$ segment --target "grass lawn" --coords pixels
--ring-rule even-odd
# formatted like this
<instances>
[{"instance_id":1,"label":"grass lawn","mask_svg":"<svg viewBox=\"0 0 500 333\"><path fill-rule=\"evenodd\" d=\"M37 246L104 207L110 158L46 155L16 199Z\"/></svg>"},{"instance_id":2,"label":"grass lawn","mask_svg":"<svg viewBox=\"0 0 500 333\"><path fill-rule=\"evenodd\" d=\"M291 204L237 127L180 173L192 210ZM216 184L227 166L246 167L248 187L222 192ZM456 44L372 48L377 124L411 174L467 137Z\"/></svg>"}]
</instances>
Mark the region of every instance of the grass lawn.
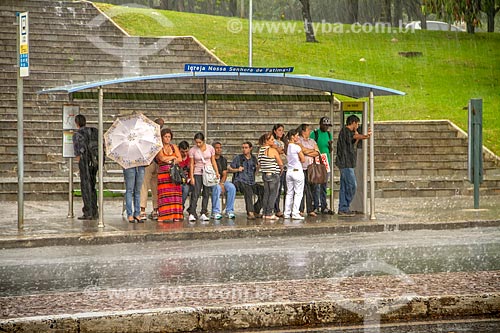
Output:
<instances>
[{"instance_id":1,"label":"grass lawn","mask_svg":"<svg viewBox=\"0 0 500 333\"><path fill-rule=\"evenodd\" d=\"M449 119L463 129L467 130L467 110L463 109L471 98L483 98L483 143L498 155L500 154L500 46L500 33L478 33L474 34L434 31L375 31L358 33L360 29L345 25L316 25L316 36L320 43L306 43L301 22L290 21L268 22L254 20L253 49L253 66L266 67L294 66L296 73L369 83L407 92L405 97L381 97L376 99L375 120L408 120ZM228 65L248 65L248 21L224 17L135 8L121 9L115 12L116 6L99 4L119 25L133 36L194 36ZM397 52L422 51L422 56L409 58L400 56ZM242 27L238 33L230 32L235 27Z\"/></svg>"}]
</instances>

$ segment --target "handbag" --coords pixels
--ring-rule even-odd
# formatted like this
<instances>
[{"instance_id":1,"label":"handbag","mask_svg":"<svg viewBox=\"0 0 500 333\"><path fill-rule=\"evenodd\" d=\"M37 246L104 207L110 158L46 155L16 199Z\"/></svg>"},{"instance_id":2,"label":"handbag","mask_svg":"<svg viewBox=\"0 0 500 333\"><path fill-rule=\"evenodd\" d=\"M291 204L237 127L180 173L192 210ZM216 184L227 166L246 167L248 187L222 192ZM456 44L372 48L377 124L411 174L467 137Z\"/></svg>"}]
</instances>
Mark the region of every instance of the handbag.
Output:
<instances>
[{"instance_id":1,"label":"handbag","mask_svg":"<svg viewBox=\"0 0 500 333\"><path fill-rule=\"evenodd\" d=\"M211 164L205 164L205 160L201 151L202 150L199 150L203 163L204 164L202 177L203 179L203 185L210 187L217 185L219 183L219 179L216 174L215 170Z\"/></svg>"},{"instance_id":2,"label":"handbag","mask_svg":"<svg viewBox=\"0 0 500 333\"><path fill-rule=\"evenodd\" d=\"M170 168L170 175L172 182L178 185L186 183L184 172L183 172L178 164L172 164Z\"/></svg>"},{"instance_id":3,"label":"handbag","mask_svg":"<svg viewBox=\"0 0 500 333\"><path fill-rule=\"evenodd\" d=\"M327 181L327 171L326 167L323 163L323 162L320 157L320 163L316 163L315 159L312 164L310 164L307 168L307 179L308 183L313 184L325 184Z\"/></svg>"}]
</instances>

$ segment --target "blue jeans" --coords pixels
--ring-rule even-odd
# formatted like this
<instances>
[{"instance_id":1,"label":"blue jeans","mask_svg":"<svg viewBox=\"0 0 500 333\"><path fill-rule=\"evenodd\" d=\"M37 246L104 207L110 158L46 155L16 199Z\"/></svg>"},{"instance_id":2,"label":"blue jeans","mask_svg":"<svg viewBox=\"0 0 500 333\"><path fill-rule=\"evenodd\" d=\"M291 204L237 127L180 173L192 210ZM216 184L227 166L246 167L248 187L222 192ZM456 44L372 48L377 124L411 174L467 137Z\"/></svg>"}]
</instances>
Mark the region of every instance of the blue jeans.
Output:
<instances>
[{"instance_id":1,"label":"blue jeans","mask_svg":"<svg viewBox=\"0 0 500 333\"><path fill-rule=\"evenodd\" d=\"M315 209L319 209L322 211L326 209L327 209L328 205L327 204L327 187L328 181L327 183L321 184L317 184L315 187L314 199L314 203L313 205ZM327 176L327 180L330 179L330 173L328 173Z\"/></svg>"},{"instance_id":2,"label":"blue jeans","mask_svg":"<svg viewBox=\"0 0 500 333\"><path fill-rule=\"evenodd\" d=\"M227 180L224 184L225 194L227 199L226 206L226 213L234 213L234 207L236 192L236 188L234 184ZM212 203L216 202L215 208L212 208L213 213L221 213L220 197L219 197L222 190L219 184L216 186L218 190L212 190Z\"/></svg>"},{"instance_id":3,"label":"blue jeans","mask_svg":"<svg viewBox=\"0 0 500 333\"><path fill-rule=\"evenodd\" d=\"M220 183L212 187L203 187L202 213L208 213L208 199L210 194L212 204L212 208L211 210L212 214L221 213L221 206L220 197L222 190ZM224 184L225 191L225 195L227 195L226 213L234 213L234 207L236 192L236 188L232 182L226 181Z\"/></svg>"},{"instance_id":4,"label":"blue jeans","mask_svg":"<svg viewBox=\"0 0 500 333\"><path fill-rule=\"evenodd\" d=\"M339 212L347 212L351 209L349 208L356 191L357 185L356 179L354 171L354 168L344 168L340 170L340 179L339 202Z\"/></svg>"},{"instance_id":5,"label":"blue jeans","mask_svg":"<svg viewBox=\"0 0 500 333\"><path fill-rule=\"evenodd\" d=\"M123 171L126 191L125 194L125 199L127 216L140 216L140 194L145 172L145 167L143 166L124 169Z\"/></svg>"},{"instance_id":6,"label":"blue jeans","mask_svg":"<svg viewBox=\"0 0 500 333\"><path fill-rule=\"evenodd\" d=\"M272 216L274 207L276 200L277 195L278 197L278 191L280 183L280 174L278 173L270 174L272 173L262 173L262 177L264 185L263 206L263 214L266 216Z\"/></svg>"},{"instance_id":7,"label":"blue jeans","mask_svg":"<svg viewBox=\"0 0 500 333\"><path fill-rule=\"evenodd\" d=\"M192 190L192 185L188 184L183 184L181 185L182 191L182 197L183 209L185 205L185 203L189 194Z\"/></svg>"},{"instance_id":8,"label":"blue jeans","mask_svg":"<svg viewBox=\"0 0 500 333\"><path fill-rule=\"evenodd\" d=\"M280 178L280 182L278 190L278 193L274 207L274 211L275 213L279 213L281 211L280 208L280 199L282 191L282 189L284 190L283 211L284 209L284 202L286 195L287 190L286 179L286 167L282 173L281 172Z\"/></svg>"}]
</instances>

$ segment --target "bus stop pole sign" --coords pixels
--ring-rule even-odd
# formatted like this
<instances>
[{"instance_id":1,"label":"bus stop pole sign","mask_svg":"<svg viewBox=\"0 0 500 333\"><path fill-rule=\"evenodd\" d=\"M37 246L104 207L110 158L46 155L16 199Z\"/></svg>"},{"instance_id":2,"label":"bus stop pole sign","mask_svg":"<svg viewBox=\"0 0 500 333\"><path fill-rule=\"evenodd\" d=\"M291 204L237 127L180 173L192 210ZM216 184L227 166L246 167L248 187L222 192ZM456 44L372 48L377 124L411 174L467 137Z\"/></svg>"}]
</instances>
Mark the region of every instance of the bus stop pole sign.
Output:
<instances>
[{"instance_id":1,"label":"bus stop pole sign","mask_svg":"<svg viewBox=\"0 0 500 333\"><path fill-rule=\"evenodd\" d=\"M22 230L24 227L24 145L23 136L24 132L23 121L24 117L23 108L23 78L29 76L29 50L28 39L29 35L28 12L16 13L19 28L16 43L18 55L18 66L17 89L17 101L18 119L17 124L18 168L18 230Z\"/></svg>"},{"instance_id":2,"label":"bus stop pole sign","mask_svg":"<svg viewBox=\"0 0 500 333\"><path fill-rule=\"evenodd\" d=\"M29 76L29 33L28 16L28 12L19 13L19 47L18 51L19 59L19 65L20 69L19 73L20 77L25 77Z\"/></svg>"},{"instance_id":3,"label":"bus stop pole sign","mask_svg":"<svg viewBox=\"0 0 500 333\"><path fill-rule=\"evenodd\" d=\"M469 181L474 184L474 209L479 209L479 186L483 181L483 160L482 137L482 120L483 106L482 99L471 99L469 103L468 118L468 130L469 134L468 147L468 171Z\"/></svg>"}]
</instances>

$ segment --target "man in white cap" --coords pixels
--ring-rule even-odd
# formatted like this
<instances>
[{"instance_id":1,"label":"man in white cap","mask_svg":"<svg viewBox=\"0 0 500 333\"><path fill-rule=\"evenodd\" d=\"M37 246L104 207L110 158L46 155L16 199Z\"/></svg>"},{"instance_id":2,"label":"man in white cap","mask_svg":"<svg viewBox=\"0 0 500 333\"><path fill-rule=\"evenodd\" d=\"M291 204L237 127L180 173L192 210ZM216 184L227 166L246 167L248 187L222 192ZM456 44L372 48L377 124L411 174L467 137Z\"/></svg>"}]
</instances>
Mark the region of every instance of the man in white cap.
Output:
<instances>
[{"instance_id":1,"label":"man in white cap","mask_svg":"<svg viewBox=\"0 0 500 333\"><path fill-rule=\"evenodd\" d=\"M311 132L310 137L315 140L317 144L321 154L326 154L330 168L330 172L332 171L331 157L330 157L333 145L332 135L329 130L332 125L331 121L329 117L322 117L319 122L320 127ZM314 193L314 207L323 214L333 215L334 211L328 208L326 199L327 195L327 187L328 179L330 179L330 173L327 175L327 182L323 184L317 184Z\"/></svg>"}]
</instances>

